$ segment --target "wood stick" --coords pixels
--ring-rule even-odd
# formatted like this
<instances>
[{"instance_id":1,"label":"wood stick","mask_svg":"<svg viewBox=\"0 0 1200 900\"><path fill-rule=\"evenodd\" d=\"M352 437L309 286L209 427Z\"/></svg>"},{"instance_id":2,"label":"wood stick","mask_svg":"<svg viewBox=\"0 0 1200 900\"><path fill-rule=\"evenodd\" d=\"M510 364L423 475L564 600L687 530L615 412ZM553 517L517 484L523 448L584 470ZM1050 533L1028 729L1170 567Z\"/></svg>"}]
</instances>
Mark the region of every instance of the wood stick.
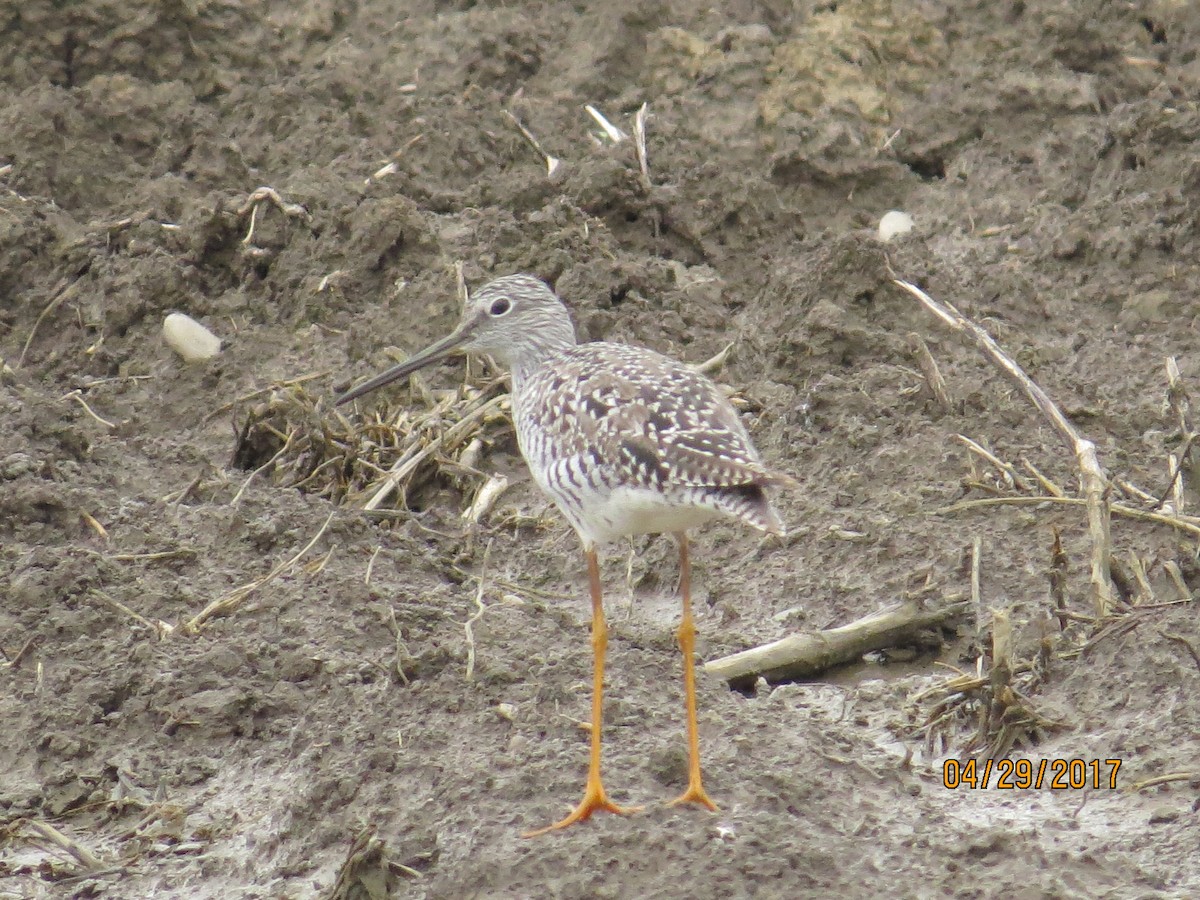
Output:
<instances>
[{"instance_id":1,"label":"wood stick","mask_svg":"<svg viewBox=\"0 0 1200 900\"><path fill-rule=\"evenodd\" d=\"M1200 671L1200 652L1190 640L1182 635L1178 634L1162 629L1160 632L1165 638L1181 645L1189 652L1196 666L1198 671Z\"/></svg>"},{"instance_id":2,"label":"wood stick","mask_svg":"<svg viewBox=\"0 0 1200 900\"><path fill-rule=\"evenodd\" d=\"M1062 545L1059 531L1056 526L1053 530L1053 540L1051 552L1051 561L1049 573L1051 599L1053 603L1053 614L1057 617L1060 632L1065 631L1068 623L1066 591L1068 560Z\"/></svg>"},{"instance_id":3,"label":"wood stick","mask_svg":"<svg viewBox=\"0 0 1200 900\"><path fill-rule=\"evenodd\" d=\"M927 384L937 404L945 411L950 411L953 407L944 378L934 358L922 336L914 331L908 334L910 354L914 357Z\"/></svg>"},{"instance_id":4,"label":"wood stick","mask_svg":"<svg viewBox=\"0 0 1200 900\"><path fill-rule=\"evenodd\" d=\"M1110 513L1107 497L1108 482L1099 463L1094 444L1082 436L1043 389L1031 379L982 327L964 316L950 304L933 300L926 292L906 281L894 279L893 283L910 293L948 326L971 337L982 352L1022 389L1058 432L1074 456L1080 473L1081 487L1086 498L1088 526L1092 546L1090 578L1094 610L1098 618L1106 616L1112 610L1114 600L1110 575L1111 542L1110 527Z\"/></svg>"},{"instance_id":5,"label":"wood stick","mask_svg":"<svg viewBox=\"0 0 1200 900\"><path fill-rule=\"evenodd\" d=\"M1035 478L1046 493L1052 496L1060 498L1066 496L1065 492L1055 483L1037 469L1029 460L1022 458L1021 463L1029 473Z\"/></svg>"},{"instance_id":6,"label":"wood stick","mask_svg":"<svg viewBox=\"0 0 1200 900\"><path fill-rule=\"evenodd\" d=\"M977 534L972 540L970 574L971 602L976 614L976 637L980 642L979 654L982 654L982 638L984 631L984 610L982 598L981 579L982 537Z\"/></svg>"},{"instance_id":7,"label":"wood stick","mask_svg":"<svg viewBox=\"0 0 1200 900\"><path fill-rule=\"evenodd\" d=\"M185 634L194 635L212 617L226 615L234 611L252 594L295 565L320 539L324 535L336 513L336 508L329 515L313 538L299 551L290 558L279 563L268 573L260 578L236 588L211 602L199 613L181 626Z\"/></svg>"},{"instance_id":8,"label":"wood stick","mask_svg":"<svg viewBox=\"0 0 1200 900\"><path fill-rule=\"evenodd\" d=\"M1003 496L960 501L949 506L933 510L934 515L946 515L968 510L1003 505L1046 507L1053 505L1081 506L1087 503L1086 499L1073 497L1035 496ZM1119 517L1162 524L1196 536L1200 536L1200 517L1190 516L1180 516L1163 513L1158 513L1114 502L1110 507L1110 512Z\"/></svg>"},{"instance_id":9,"label":"wood stick","mask_svg":"<svg viewBox=\"0 0 1200 900\"><path fill-rule=\"evenodd\" d=\"M650 191L652 187L648 164L646 133L646 122L648 111L648 104L644 102L635 115L634 124L635 151L639 168L641 185L646 192Z\"/></svg>"},{"instance_id":10,"label":"wood stick","mask_svg":"<svg viewBox=\"0 0 1200 900\"><path fill-rule=\"evenodd\" d=\"M814 677L833 667L857 661L865 653L891 647L910 639L920 631L949 624L970 611L971 605L968 601L956 601L934 609L910 599L840 627L813 633L794 634L780 640L706 663L704 669L727 680L733 688L748 686L761 676L773 682Z\"/></svg>"},{"instance_id":11,"label":"wood stick","mask_svg":"<svg viewBox=\"0 0 1200 900\"><path fill-rule=\"evenodd\" d=\"M80 843L69 837L47 822L40 820L27 820L25 824L28 831L53 847L66 853L78 863L84 870L94 872L105 868L106 863Z\"/></svg>"},{"instance_id":12,"label":"wood stick","mask_svg":"<svg viewBox=\"0 0 1200 900\"><path fill-rule=\"evenodd\" d=\"M1174 357L1167 357L1166 368L1168 382L1167 403L1175 414L1183 441L1179 451L1168 455L1170 470L1169 483L1155 503L1155 509L1161 508L1170 496L1173 500L1175 513L1183 513L1183 467L1190 464L1190 452L1199 435L1192 429L1190 413L1190 400Z\"/></svg>"},{"instance_id":13,"label":"wood stick","mask_svg":"<svg viewBox=\"0 0 1200 900\"><path fill-rule=\"evenodd\" d=\"M1019 475L1011 464L1005 462L977 442L961 434L956 434L955 437L971 452L983 459L999 471L1010 488L1025 493L1029 493L1029 484Z\"/></svg>"},{"instance_id":14,"label":"wood stick","mask_svg":"<svg viewBox=\"0 0 1200 900\"><path fill-rule=\"evenodd\" d=\"M510 111L505 109L505 113L513 123L527 143L540 155L546 164L548 176L552 176L562 162L544 150L541 144L528 128Z\"/></svg>"},{"instance_id":15,"label":"wood stick","mask_svg":"<svg viewBox=\"0 0 1200 900\"><path fill-rule=\"evenodd\" d=\"M1183 781L1190 781L1200 777L1200 770L1165 774L1134 783L1125 788L1125 792L1138 792L1153 787L1168 783Z\"/></svg>"},{"instance_id":16,"label":"wood stick","mask_svg":"<svg viewBox=\"0 0 1200 900\"><path fill-rule=\"evenodd\" d=\"M978 737L979 746L985 746L994 732L1000 732L1005 715L1013 700L1011 689L1013 662L1013 630L1010 613L1006 610L992 609L992 657L989 681L991 692L991 700L985 721L985 725Z\"/></svg>"}]
</instances>

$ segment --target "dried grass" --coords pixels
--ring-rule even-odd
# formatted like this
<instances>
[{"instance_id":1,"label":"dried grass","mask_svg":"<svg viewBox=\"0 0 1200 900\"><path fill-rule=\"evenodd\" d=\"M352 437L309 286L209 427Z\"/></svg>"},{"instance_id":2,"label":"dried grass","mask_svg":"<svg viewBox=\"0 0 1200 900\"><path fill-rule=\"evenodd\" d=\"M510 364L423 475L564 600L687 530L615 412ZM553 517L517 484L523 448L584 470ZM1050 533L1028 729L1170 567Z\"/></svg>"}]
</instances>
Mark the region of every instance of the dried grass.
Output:
<instances>
[{"instance_id":1,"label":"dried grass","mask_svg":"<svg viewBox=\"0 0 1200 900\"><path fill-rule=\"evenodd\" d=\"M1094 445L1069 420L1053 400L984 329L947 303L937 301L913 284L898 279L894 282L946 325L971 339L984 356L1021 389L1062 438L1078 471L1078 493L1054 482L1028 460L1020 460L1024 474L980 441L956 435L968 452L969 473L962 483L966 489L991 495L962 501L935 512L944 515L1011 504L1044 509L1067 506L1086 509L1090 557L1090 615L1070 610L1067 586L1068 561L1058 530L1054 529L1048 569L1050 603L1045 618L1037 620L1043 631L1033 659L1017 660L1009 609L991 609L989 622L980 592L981 542L975 539L971 568L972 597L977 610L976 673L953 669L955 675L912 699L919 705L933 703L916 733L923 734L930 757L948 749L950 732L973 720L977 723L963 750L989 759L1009 755L1017 746L1036 744L1044 731L1065 726L1038 713L1031 699L1055 662L1082 658L1102 642L1130 633L1166 607L1193 602L1193 595L1176 560L1114 551L1110 524L1113 517L1164 525L1193 540L1200 537L1200 517L1184 514L1183 483L1191 468L1191 454L1198 434L1192 426L1189 396L1174 358L1166 359L1167 390L1163 409L1177 427L1178 448L1166 454L1167 485L1156 495L1102 470ZM1150 576L1157 567L1179 597L1158 603ZM1200 669L1200 652L1185 637L1160 630L1160 637L1181 647ZM936 365L931 356L924 367L932 392L938 394Z\"/></svg>"},{"instance_id":2,"label":"dried grass","mask_svg":"<svg viewBox=\"0 0 1200 900\"><path fill-rule=\"evenodd\" d=\"M252 472L234 498L236 503L253 477L269 478L275 485L296 489L340 503L376 510L392 499L402 509L410 492L436 478L473 491L487 484L487 476L474 467L482 441L493 440L511 428L507 418L508 398L502 378L494 378L479 385L436 394L423 388L418 378L413 381L416 403L390 400L388 394L379 394L379 402L364 415L351 418L329 408L326 396L313 396L299 383L273 393L264 401L249 409L238 424L234 464Z\"/></svg>"}]
</instances>

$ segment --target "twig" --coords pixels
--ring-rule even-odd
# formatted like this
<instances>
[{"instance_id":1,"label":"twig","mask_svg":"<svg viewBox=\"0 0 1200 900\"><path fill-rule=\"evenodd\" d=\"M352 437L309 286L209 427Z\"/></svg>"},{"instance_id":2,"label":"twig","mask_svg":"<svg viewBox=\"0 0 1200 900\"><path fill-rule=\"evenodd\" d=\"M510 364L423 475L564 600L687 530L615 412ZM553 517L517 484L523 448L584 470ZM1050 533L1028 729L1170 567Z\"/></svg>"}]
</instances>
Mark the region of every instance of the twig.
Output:
<instances>
[{"instance_id":1,"label":"twig","mask_svg":"<svg viewBox=\"0 0 1200 900\"><path fill-rule=\"evenodd\" d=\"M944 410L952 410L952 404L945 381L935 360L922 336L915 332L911 332L908 336L910 353L915 357L919 368L937 404Z\"/></svg>"},{"instance_id":2,"label":"twig","mask_svg":"<svg viewBox=\"0 0 1200 900\"><path fill-rule=\"evenodd\" d=\"M705 361L696 364L692 366L694 370L702 374L708 374L722 367L725 363L735 343L730 342L719 352Z\"/></svg>"},{"instance_id":3,"label":"twig","mask_svg":"<svg viewBox=\"0 0 1200 900\"><path fill-rule=\"evenodd\" d=\"M1174 642L1181 644L1190 654L1198 670L1200 670L1200 652L1192 642L1187 638L1181 635L1164 630L1160 630L1163 637Z\"/></svg>"},{"instance_id":4,"label":"twig","mask_svg":"<svg viewBox=\"0 0 1200 900\"><path fill-rule=\"evenodd\" d=\"M1190 437L1193 433L1190 420L1190 399L1180 373L1176 359L1169 356L1165 361L1168 384L1167 402L1176 415L1181 434Z\"/></svg>"},{"instance_id":5,"label":"twig","mask_svg":"<svg viewBox=\"0 0 1200 900\"><path fill-rule=\"evenodd\" d=\"M178 841L182 835L182 827L186 819L186 810L178 804L161 801L156 801L149 804L140 818L135 822L120 832L118 836L120 840L131 840L137 838L153 840L169 835ZM151 834L151 826L158 826Z\"/></svg>"},{"instance_id":6,"label":"twig","mask_svg":"<svg viewBox=\"0 0 1200 900\"><path fill-rule=\"evenodd\" d=\"M389 624L394 634L395 641L392 670L404 686L409 686L410 680L405 671L405 666L413 661L412 655L409 651L403 639L403 633L397 620L394 607L387 603L387 608L389 619Z\"/></svg>"},{"instance_id":7,"label":"twig","mask_svg":"<svg viewBox=\"0 0 1200 900\"><path fill-rule=\"evenodd\" d=\"M528 129L511 111L505 110L506 114L527 142L543 159L547 168L547 175L552 176L562 162L554 157L544 150L542 146L535 136Z\"/></svg>"},{"instance_id":8,"label":"twig","mask_svg":"<svg viewBox=\"0 0 1200 900\"><path fill-rule=\"evenodd\" d=\"M586 104L584 108L600 127L611 142L615 145L627 138L627 135L619 128L610 122L597 108L590 104Z\"/></svg>"},{"instance_id":9,"label":"twig","mask_svg":"<svg viewBox=\"0 0 1200 900\"><path fill-rule=\"evenodd\" d=\"M467 646L466 680L472 681L476 657L475 650L475 644L472 627L486 613L487 609L483 602L486 572L492 544L490 539L484 550L474 602L476 607L476 612L472 614L464 624Z\"/></svg>"},{"instance_id":10,"label":"twig","mask_svg":"<svg viewBox=\"0 0 1200 900\"><path fill-rule=\"evenodd\" d=\"M407 151L425 138L424 133L420 133L409 139L402 147L391 154L388 162L364 180L364 185L369 185L373 182L395 173L399 169L398 162ZM401 86L401 90L405 87L411 87L415 89L415 85Z\"/></svg>"},{"instance_id":11,"label":"twig","mask_svg":"<svg viewBox=\"0 0 1200 900\"><path fill-rule=\"evenodd\" d=\"M1171 580L1179 594L1180 599L1189 601L1192 597L1192 593L1183 576L1181 568L1176 561L1172 559L1167 559L1162 564L1163 569Z\"/></svg>"},{"instance_id":12,"label":"twig","mask_svg":"<svg viewBox=\"0 0 1200 900\"><path fill-rule=\"evenodd\" d=\"M1114 477L1112 480L1113 485L1130 498L1135 499L1148 504L1153 508L1158 508L1154 505L1158 502L1155 497L1146 491L1124 478L1118 477Z\"/></svg>"},{"instance_id":13,"label":"twig","mask_svg":"<svg viewBox=\"0 0 1200 900\"><path fill-rule=\"evenodd\" d=\"M161 498L160 502L165 503L181 503L195 491L200 485L203 479L203 472L195 476L189 484L185 487L169 493Z\"/></svg>"},{"instance_id":14,"label":"twig","mask_svg":"<svg viewBox=\"0 0 1200 900\"><path fill-rule=\"evenodd\" d=\"M1136 616L1108 617L1109 624L1104 627L1081 646L1066 651L1062 654L1063 658L1082 657L1101 643L1110 638L1122 636L1140 626L1144 620L1144 617ZM1105 621L1097 619L1098 623Z\"/></svg>"},{"instance_id":15,"label":"twig","mask_svg":"<svg viewBox=\"0 0 1200 900\"><path fill-rule=\"evenodd\" d=\"M1173 512L1183 513L1185 500L1181 475L1183 465L1190 452L1195 436L1189 435L1183 447L1179 453L1168 453L1168 467L1170 478L1167 490L1172 495Z\"/></svg>"},{"instance_id":16,"label":"twig","mask_svg":"<svg viewBox=\"0 0 1200 900\"><path fill-rule=\"evenodd\" d=\"M1183 437L1183 444L1177 452L1168 455L1170 467L1170 477L1167 485L1156 502L1153 508L1161 508L1169 495L1173 499L1176 513L1182 513L1184 499L1182 477L1182 470L1189 460L1191 451L1196 440L1200 436L1192 429L1190 415L1190 399L1181 377L1176 359L1168 356L1165 363L1168 385L1166 404L1175 414L1177 424Z\"/></svg>"},{"instance_id":17,"label":"twig","mask_svg":"<svg viewBox=\"0 0 1200 900\"><path fill-rule=\"evenodd\" d=\"M457 260L454 264L454 268L456 284L456 290L460 309L465 309L469 301L469 291L466 281L463 261Z\"/></svg>"},{"instance_id":18,"label":"twig","mask_svg":"<svg viewBox=\"0 0 1200 900\"><path fill-rule=\"evenodd\" d=\"M981 571L982 537L976 535L972 542L970 577L971 601L976 613L976 627L977 637L982 637L984 627L983 614L983 606L981 588ZM979 649L981 657L983 651Z\"/></svg>"},{"instance_id":19,"label":"twig","mask_svg":"<svg viewBox=\"0 0 1200 900\"><path fill-rule=\"evenodd\" d=\"M31 649L36 645L37 639L37 635L30 636L18 651L13 657L9 658L7 653L0 649L0 655L4 656L5 660L0 666L0 668L7 668L14 669L18 668Z\"/></svg>"},{"instance_id":20,"label":"twig","mask_svg":"<svg viewBox=\"0 0 1200 900\"><path fill-rule=\"evenodd\" d=\"M970 577L971 603L975 611L976 675L982 677L985 669L985 623L981 584L982 536L976 535L972 542ZM976 740L981 746L985 741L992 728L989 723L990 706L985 704L980 708L979 723ZM996 636L993 631L993 641Z\"/></svg>"},{"instance_id":21,"label":"twig","mask_svg":"<svg viewBox=\"0 0 1200 900\"><path fill-rule=\"evenodd\" d=\"M269 201L287 216L298 218L309 224L312 219L308 211L303 205L284 201L276 190L268 186L262 186L253 191L236 211L237 217L243 217L250 213L250 221L247 233L242 242L243 246L252 247L258 211L263 201Z\"/></svg>"},{"instance_id":22,"label":"twig","mask_svg":"<svg viewBox=\"0 0 1200 900\"><path fill-rule=\"evenodd\" d=\"M208 604L203 610L183 625L183 630L189 634L195 634L209 619L219 615L225 615L237 609L250 595L270 582L295 564L310 551L325 533L337 512L333 510L313 538L298 552L290 558L278 564L265 576L239 587Z\"/></svg>"},{"instance_id":23,"label":"twig","mask_svg":"<svg viewBox=\"0 0 1200 900\"><path fill-rule=\"evenodd\" d=\"M644 102L635 115L634 122L634 130L635 150L640 172L640 178L643 189L648 192L653 188L649 172L646 137L646 123L648 111L648 104Z\"/></svg>"},{"instance_id":24,"label":"twig","mask_svg":"<svg viewBox=\"0 0 1200 900\"><path fill-rule=\"evenodd\" d=\"M23 346L15 367L22 368L29 349L39 329L47 317L61 304L73 298L82 290L81 285L83 277L89 270L85 268L68 284L64 284L62 280L56 285L55 292L36 320Z\"/></svg>"},{"instance_id":25,"label":"twig","mask_svg":"<svg viewBox=\"0 0 1200 900\"><path fill-rule=\"evenodd\" d=\"M1011 464L1003 461L977 442L961 434L956 434L955 438L961 442L968 450L982 458L998 470L1004 478L1010 488L1024 492L1028 492L1029 486Z\"/></svg>"},{"instance_id":26,"label":"twig","mask_svg":"<svg viewBox=\"0 0 1200 900\"><path fill-rule=\"evenodd\" d=\"M125 604L119 601L100 590L94 590L90 592L111 608L133 619L139 624L156 634L159 639L164 639L174 631L174 626L162 621L156 623L146 618Z\"/></svg>"},{"instance_id":27,"label":"twig","mask_svg":"<svg viewBox=\"0 0 1200 900\"><path fill-rule=\"evenodd\" d=\"M1045 492L1052 496L1060 498L1066 496L1065 492L1055 483L1037 469L1032 462L1026 459L1022 458L1021 462L1029 474L1034 477Z\"/></svg>"},{"instance_id":28,"label":"twig","mask_svg":"<svg viewBox=\"0 0 1200 900\"><path fill-rule=\"evenodd\" d=\"M894 646L921 631L948 623L969 612L970 603L966 601L952 602L937 608L930 608L914 601L906 601L840 627L813 633L791 635L780 640L706 663L703 669L725 679L734 687L750 685L760 676L772 682L812 677L832 667L855 661L865 653Z\"/></svg>"},{"instance_id":29,"label":"twig","mask_svg":"<svg viewBox=\"0 0 1200 900\"><path fill-rule=\"evenodd\" d=\"M36 837L48 842L55 849L63 851L76 861L81 867L93 872L106 868L105 862L79 843L65 835L47 822L39 820L26 820L25 825L28 831L32 832Z\"/></svg>"},{"instance_id":30,"label":"twig","mask_svg":"<svg viewBox=\"0 0 1200 900\"><path fill-rule=\"evenodd\" d=\"M499 498L508 487L508 478L498 474L490 477L479 490L469 508L462 513L462 519L477 525L491 510Z\"/></svg>"},{"instance_id":31,"label":"twig","mask_svg":"<svg viewBox=\"0 0 1200 900\"><path fill-rule=\"evenodd\" d=\"M1054 614L1058 620L1060 632L1066 630L1068 619L1066 613L1067 609L1066 596L1067 570L1068 561L1062 545L1059 529L1053 528L1054 537L1051 552L1051 561L1049 577L1050 581L1050 593L1054 608Z\"/></svg>"},{"instance_id":32,"label":"twig","mask_svg":"<svg viewBox=\"0 0 1200 900\"><path fill-rule=\"evenodd\" d=\"M377 545L370 558L367 565L364 577L364 585L369 586L375 562L382 548L381 544Z\"/></svg>"},{"instance_id":33,"label":"twig","mask_svg":"<svg viewBox=\"0 0 1200 900\"><path fill-rule=\"evenodd\" d=\"M202 418L202 423L206 423L221 415L235 406L276 390L293 386L317 379L325 378L332 374L332 370L327 370L306 375L280 382L275 382L267 386L243 395L216 408Z\"/></svg>"},{"instance_id":34,"label":"twig","mask_svg":"<svg viewBox=\"0 0 1200 900\"><path fill-rule=\"evenodd\" d=\"M465 275L465 263L461 260L456 260L453 267L455 276L457 296L460 310L465 311L470 299L470 294ZM465 382L473 381L476 371L477 360L474 355L467 355L465 365ZM412 382L420 391L424 397L428 398L423 381L415 376L410 376Z\"/></svg>"},{"instance_id":35,"label":"twig","mask_svg":"<svg viewBox=\"0 0 1200 900\"><path fill-rule=\"evenodd\" d=\"M1138 587L1138 592L1133 603L1137 606L1153 605L1156 599L1154 591L1148 577L1145 565L1135 551L1130 550L1128 555L1130 567L1135 581Z\"/></svg>"},{"instance_id":36,"label":"twig","mask_svg":"<svg viewBox=\"0 0 1200 900\"><path fill-rule=\"evenodd\" d=\"M170 559L192 559L198 557L198 552L190 548L179 548L172 550L141 553L128 553L107 555L104 558L110 561L125 562L133 562L154 561Z\"/></svg>"},{"instance_id":37,"label":"twig","mask_svg":"<svg viewBox=\"0 0 1200 900\"><path fill-rule=\"evenodd\" d=\"M107 530L104 527L96 518L86 511L81 511L80 516L84 523L88 525L103 541L108 541L109 537Z\"/></svg>"},{"instance_id":38,"label":"twig","mask_svg":"<svg viewBox=\"0 0 1200 900\"><path fill-rule=\"evenodd\" d=\"M101 424L111 429L115 429L117 424L103 418L93 411L84 399L80 390L76 389L64 395L60 399L65 400L70 399L74 400L81 405L87 414Z\"/></svg>"},{"instance_id":39,"label":"twig","mask_svg":"<svg viewBox=\"0 0 1200 900\"><path fill-rule=\"evenodd\" d=\"M952 695L959 694L967 694L981 689L989 682L986 676L969 674L956 667L940 661L935 660L933 665L950 670L955 673L955 677L920 692L911 699L916 703L924 702L935 696L941 696L943 701ZM1032 670L1032 662L1015 662L1013 669L1013 675L1026 674Z\"/></svg>"},{"instance_id":40,"label":"twig","mask_svg":"<svg viewBox=\"0 0 1200 900\"><path fill-rule=\"evenodd\" d=\"M933 514L949 514L971 509L1005 505L1024 506L1039 506L1045 504L1072 505L1086 505L1088 501L1082 498L1042 496L1014 496L1012 497L993 497L960 501L951 505L934 510ZM1190 516L1176 516L1164 513L1156 513L1127 506L1123 504L1112 503L1108 505L1112 514L1121 517L1167 525L1181 531L1200 536L1200 517Z\"/></svg>"},{"instance_id":41,"label":"twig","mask_svg":"<svg viewBox=\"0 0 1200 900\"><path fill-rule=\"evenodd\" d=\"M1080 434L1053 401L995 341L984 329L964 316L951 305L939 303L918 287L896 278L894 283L914 296L928 309L956 331L970 335L982 351L1011 379L1020 387L1060 434L1074 455L1081 474L1081 484L1086 500L1089 533L1092 545L1090 578L1093 604L1097 617L1106 617L1114 604L1110 572L1111 541L1110 530L1110 512L1106 495L1108 483L1099 463L1094 444Z\"/></svg>"},{"instance_id":42,"label":"twig","mask_svg":"<svg viewBox=\"0 0 1200 900\"><path fill-rule=\"evenodd\" d=\"M332 546L322 557L307 563L302 566L304 573L310 576L314 576L321 573L327 566L336 548Z\"/></svg>"},{"instance_id":43,"label":"twig","mask_svg":"<svg viewBox=\"0 0 1200 900\"><path fill-rule=\"evenodd\" d=\"M1002 723L1010 707L1017 704L1011 688L1013 673L1013 628L1009 611L996 609L992 613L992 658L989 680L991 691L991 702L985 705L985 712L981 717L982 725L978 740L978 746L987 745L989 736L996 734L988 755L992 757L1006 753L1008 749L1000 745L1003 738Z\"/></svg>"},{"instance_id":44,"label":"twig","mask_svg":"<svg viewBox=\"0 0 1200 900\"><path fill-rule=\"evenodd\" d=\"M502 579L496 578L493 583L498 587L513 594L523 594L539 600L555 603L574 600L573 596L561 593L542 590ZM514 596L513 600L520 600Z\"/></svg>"},{"instance_id":45,"label":"twig","mask_svg":"<svg viewBox=\"0 0 1200 900\"><path fill-rule=\"evenodd\" d=\"M251 472L230 501L230 507L236 507L256 476L275 464L292 446L296 434L294 431L288 434L284 444L271 458Z\"/></svg>"},{"instance_id":46,"label":"twig","mask_svg":"<svg viewBox=\"0 0 1200 900\"><path fill-rule=\"evenodd\" d=\"M1185 772L1170 773L1150 778L1130 785L1124 789L1128 792L1139 792L1148 788L1164 784L1183 781L1189 781L1200 778L1200 770L1199 771Z\"/></svg>"}]
</instances>

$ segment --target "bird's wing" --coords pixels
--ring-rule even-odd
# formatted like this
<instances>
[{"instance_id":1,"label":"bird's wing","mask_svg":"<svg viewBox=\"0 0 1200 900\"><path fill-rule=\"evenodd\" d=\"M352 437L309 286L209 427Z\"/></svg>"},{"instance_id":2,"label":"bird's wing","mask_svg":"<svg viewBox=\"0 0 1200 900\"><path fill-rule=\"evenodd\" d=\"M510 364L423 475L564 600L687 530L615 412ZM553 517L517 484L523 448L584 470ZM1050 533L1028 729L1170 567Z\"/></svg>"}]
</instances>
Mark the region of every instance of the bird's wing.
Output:
<instances>
[{"instance_id":1,"label":"bird's wing","mask_svg":"<svg viewBox=\"0 0 1200 900\"><path fill-rule=\"evenodd\" d=\"M668 484L708 488L791 483L790 477L765 468L736 412L712 381L689 367L651 351L621 344L583 344L570 353L571 377L548 372L541 402L531 412L563 456L589 456L590 464L620 479L649 486Z\"/></svg>"}]
</instances>

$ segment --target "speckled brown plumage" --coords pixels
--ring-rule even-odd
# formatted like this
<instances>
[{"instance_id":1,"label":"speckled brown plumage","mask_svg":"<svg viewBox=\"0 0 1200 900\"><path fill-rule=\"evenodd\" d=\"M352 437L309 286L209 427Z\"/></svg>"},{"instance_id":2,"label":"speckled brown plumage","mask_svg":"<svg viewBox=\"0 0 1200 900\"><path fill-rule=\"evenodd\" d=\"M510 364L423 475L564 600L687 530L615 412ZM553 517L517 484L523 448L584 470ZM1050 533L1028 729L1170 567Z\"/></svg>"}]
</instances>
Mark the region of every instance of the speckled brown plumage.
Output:
<instances>
[{"instance_id":1,"label":"speckled brown plumage","mask_svg":"<svg viewBox=\"0 0 1200 900\"><path fill-rule=\"evenodd\" d=\"M738 518L761 530L782 534L782 524L770 506L763 487L784 482L785 477L766 470L734 409L709 379L672 359L643 348L599 342L573 346L556 352L522 377L520 390L514 392L514 411L521 448L539 485L551 496L586 543L601 544L625 534L682 530L721 514Z\"/></svg>"}]
</instances>

